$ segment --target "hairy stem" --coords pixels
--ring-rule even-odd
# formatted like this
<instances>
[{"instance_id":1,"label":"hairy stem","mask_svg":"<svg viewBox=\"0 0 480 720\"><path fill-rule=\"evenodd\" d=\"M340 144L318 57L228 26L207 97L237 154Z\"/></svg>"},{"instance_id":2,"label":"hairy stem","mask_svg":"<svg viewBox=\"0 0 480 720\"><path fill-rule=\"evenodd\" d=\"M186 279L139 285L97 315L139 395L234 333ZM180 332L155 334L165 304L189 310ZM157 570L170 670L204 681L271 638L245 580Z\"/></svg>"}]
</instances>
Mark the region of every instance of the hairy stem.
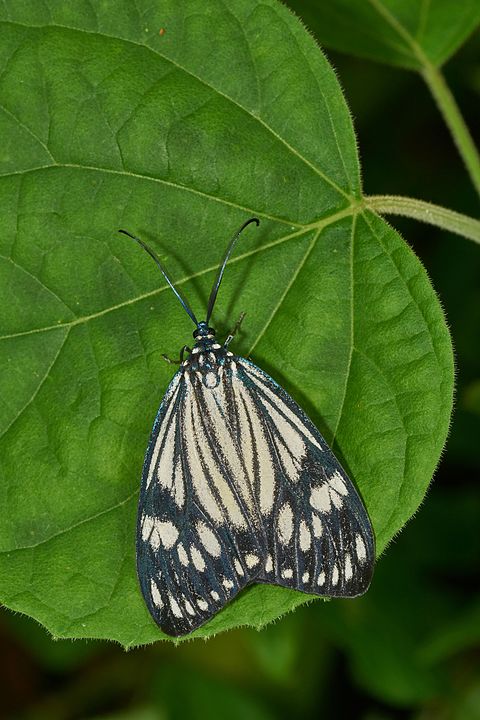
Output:
<instances>
[{"instance_id":1,"label":"hairy stem","mask_svg":"<svg viewBox=\"0 0 480 720\"><path fill-rule=\"evenodd\" d=\"M378 196L364 196L364 207L374 211L381 215L386 214L400 215L416 219L462 236L480 244L480 221L470 217L437 205L424 201L400 196L378 195Z\"/></svg>"},{"instance_id":2,"label":"hairy stem","mask_svg":"<svg viewBox=\"0 0 480 720\"><path fill-rule=\"evenodd\" d=\"M480 155L476 147L469 130L463 118L456 102L439 69L428 62L423 65L421 73L435 100L440 111L443 116L478 194L480 195Z\"/></svg>"}]
</instances>

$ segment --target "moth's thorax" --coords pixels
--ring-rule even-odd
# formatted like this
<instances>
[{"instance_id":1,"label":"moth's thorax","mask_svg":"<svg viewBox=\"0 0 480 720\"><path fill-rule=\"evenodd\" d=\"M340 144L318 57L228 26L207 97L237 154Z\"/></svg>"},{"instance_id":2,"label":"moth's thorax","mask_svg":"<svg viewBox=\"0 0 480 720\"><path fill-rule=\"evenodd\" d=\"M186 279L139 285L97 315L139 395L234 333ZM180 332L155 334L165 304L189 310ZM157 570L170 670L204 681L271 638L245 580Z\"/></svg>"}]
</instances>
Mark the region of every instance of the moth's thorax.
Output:
<instances>
[{"instance_id":1,"label":"moth's thorax","mask_svg":"<svg viewBox=\"0 0 480 720\"><path fill-rule=\"evenodd\" d=\"M183 363L184 371L188 373L192 381L200 381L206 388L213 389L219 385L225 364L232 355L227 349L216 341L215 336L208 336L198 338L196 343L191 353L185 362Z\"/></svg>"}]
</instances>

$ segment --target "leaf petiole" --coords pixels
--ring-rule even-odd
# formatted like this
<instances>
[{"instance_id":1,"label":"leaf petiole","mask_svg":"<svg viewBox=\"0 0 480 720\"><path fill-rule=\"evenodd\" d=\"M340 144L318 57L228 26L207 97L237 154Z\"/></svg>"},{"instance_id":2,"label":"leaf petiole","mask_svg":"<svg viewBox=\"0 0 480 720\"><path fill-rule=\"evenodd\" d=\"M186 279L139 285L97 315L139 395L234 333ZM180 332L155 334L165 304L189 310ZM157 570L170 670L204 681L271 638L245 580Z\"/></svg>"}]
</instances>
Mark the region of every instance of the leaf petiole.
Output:
<instances>
[{"instance_id":1,"label":"leaf petiole","mask_svg":"<svg viewBox=\"0 0 480 720\"><path fill-rule=\"evenodd\" d=\"M429 202L408 197L384 195L364 196L364 207L374 211L381 215L390 214L408 217L430 224L474 241L480 244L480 221L457 212Z\"/></svg>"},{"instance_id":2,"label":"leaf petiole","mask_svg":"<svg viewBox=\"0 0 480 720\"><path fill-rule=\"evenodd\" d=\"M421 73L446 123L478 194L480 195L480 155L454 97L447 84L440 70L428 61L424 61Z\"/></svg>"}]
</instances>

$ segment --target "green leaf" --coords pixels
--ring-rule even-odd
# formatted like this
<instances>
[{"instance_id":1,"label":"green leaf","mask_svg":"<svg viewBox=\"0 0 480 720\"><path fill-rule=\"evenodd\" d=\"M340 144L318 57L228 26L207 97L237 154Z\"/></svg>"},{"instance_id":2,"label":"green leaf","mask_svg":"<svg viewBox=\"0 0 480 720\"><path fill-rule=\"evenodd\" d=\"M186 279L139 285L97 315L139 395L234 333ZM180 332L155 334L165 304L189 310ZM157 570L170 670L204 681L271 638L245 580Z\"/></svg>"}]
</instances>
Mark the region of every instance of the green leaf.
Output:
<instances>
[{"instance_id":1,"label":"green leaf","mask_svg":"<svg viewBox=\"0 0 480 720\"><path fill-rule=\"evenodd\" d=\"M455 53L480 22L480 5L477 0L363 0L309 0L305 1L287 0L290 7L301 15L308 27L324 45L333 49L371 59L380 62L415 70L420 70L429 64L440 66Z\"/></svg>"},{"instance_id":2,"label":"green leaf","mask_svg":"<svg viewBox=\"0 0 480 720\"><path fill-rule=\"evenodd\" d=\"M0 448L4 517L0 532L0 596L7 606L35 617L56 636L110 638L129 646L162 638L143 604L135 575L134 544L136 507L143 456L155 413L173 371L161 359L162 352L174 355L191 335L191 323L147 256L115 230L123 226L153 243L196 311L203 309L219 260L231 233L250 215L259 215L262 225L245 233L222 286L215 321L221 337L244 309L248 314L235 350L252 357L287 387L331 441L359 487L374 524L379 553L416 510L431 479L446 436L452 401L453 371L451 342L439 302L418 259L392 228L362 206L357 151L349 114L333 71L313 41L287 9L273 1L236 0L234 4L165 3L68 4L51 1L3 5L1 93L5 134L0 195L2 275L0 395L2 402ZM259 627L309 598L277 587L254 586L198 632L201 637L243 624Z\"/></svg>"}]
</instances>

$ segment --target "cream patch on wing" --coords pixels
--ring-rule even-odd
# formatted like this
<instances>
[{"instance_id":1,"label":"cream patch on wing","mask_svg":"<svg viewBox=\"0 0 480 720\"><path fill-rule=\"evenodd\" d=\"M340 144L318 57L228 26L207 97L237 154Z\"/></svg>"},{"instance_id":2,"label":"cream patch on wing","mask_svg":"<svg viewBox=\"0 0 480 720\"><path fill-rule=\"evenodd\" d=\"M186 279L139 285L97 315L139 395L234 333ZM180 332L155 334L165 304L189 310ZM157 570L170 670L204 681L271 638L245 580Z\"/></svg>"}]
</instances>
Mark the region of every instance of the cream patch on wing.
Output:
<instances>
[{"instance_id":1,"label":"cream patch on wing","mask_svg":"<svg viewBox=\"0 0 480 720\"><path fill-rule=\"evenodd\" d=\"M187 450L187 456L193 485L201 506L217 525L229 521L237 528L246 529L247 524L239 505L232 491L219 468L217 459L213 457L208 439L200 435L202 423L195 400L190 399L185 408L185 434L184 445ZM222 507L217 503L216 494L220 499ZM208 477L204 468L208 469ZM228 516L224 516L223 508Z\"/></svg>"},{"instance_id":2,"label":"cream patch on wing","mask_svg":"<svg viewBox=\"0 0 480 720\"><path fill-rule=\"evenodd\" d=\"M214 557L218 558L221 554L221 546L218 539L216 535L211 528L207 527L203 522L199 521L197 524L197 532L199 536L201 542L204 547L208 553Z\"/></svg>"},{"instance_id":3,"label":"cream patch on wing","mask_svg":"<svg viewBox=\"0 0 480 720\"><path fill-rule=\"evenodd\" d=\"M292 537L294 528L294 522L292 509L288 503L285 503L280 510L278 517L278 532L279 538L282 544L287 545L290 541Z\"/></svg>"},{"instance_id":4,"label":"cream patch on wing","mask_svg":"<svg viewBox=\"0 0 480 720\"><path fill-rule=\"evenodd\" d=\"M250 420L252 430L248 437L253 437L254 451L252 446L249 477L253 487L256 480L254 461L255 456L258 468L257 473L259 490L258 499L262 515L266 515L272 510L274 503L276 486L274 465L272 456L266 436L265 429L258 412L249 392L240 380L235 386L235 395L238 395L238 403L242 435L242 442L244 436L242 424L247 426L247 413Z\"/></svg>"},{"instance_id":5,"label":"cream patch on wing","mask_svg":"<svg viewBox=\"0 0 480 720\"><path fill-rule=\"evenodd\" d=\"M169 521L162 521L157 517L153 517L145 515L142 521L142 539L150 543L153 550L157 551L161 545L167 549L172 548L176 541L179 534L177 529L173 523Z\"/></svg>"},{"instance_id":6,"label":"cream patch on wing","mask_svg":"<svg viewBox=\"0 0 480 720\"><path fill-rule=\"evenodd\" d=\"M301 434L284 418L282 414L275 409L270 402L265 407L266 414L270 416L270 419L274 426L276 431L274 435L275 444L279 453L285 471L290 481L295 481L299 479L301 470L302 461L306 454L307 448Z\"/></svg>"},{"instance_id":7,"label":"cream patch on wing","mask_svg":"<svg viewBox=\"0 0 480 720\"><path fill-rule=\"evenodd\" d=\"M202 399L207 409L208 423L211 428L211 433L215 440L216 447L227 466L224 470L230 477L247 508L253 508L254 504L250 484L247 479L239 449L226 416L227 407L225 401L225 394L217 388L203 393L200 387L198 393L202 392Z\"/></svg>"},{"instance_id":8,"label":"cream patch on wing","mask_svg":"<svg viewBox=\"0 0 480 720\"><path fill-rule=\"evenodd\" d=\"M311 491L310 496L310 503L312 507L319 511L323 513L327 513L330 511L331 507L330 491L327 483L323 483L322 485L314 487Z\"/></svg>"},{"instance_id":9,"label":"cream patch on wing","mask_svg":"<svg viewBox=\"0 0 480 720\"><path fill-rule=\"evenodd\" d=\"M311 533L306 523L303 519L300 523L299 536L299 541L300 549L305 553L311 546Z\"/></svg>"},{"instance_id":10,"label":"cream patch on wing","mask_svg":"<svg viewBox=\"0 0 480 720\"><path fill-rule=\"evenodd\" d=\"M171 385L167 391L162 402L163 405L169 404L157 430L157 436L154 449L150 461L146 484L146 488L148 488L150 484L157 465L158 458L164 437L164 429L170 421L173 410L175 406L176 398L178 394L180 378L179 372L173 379ZM169 432L174 426L173 422L169 429Z\"/></svg>"},{"instance_id":11,"label":"cream patch on wing","mask_svg":"<svg viewBox=\"0 0 480 720\"><path fill-rule=\"evenodd\" d=\"M262 390L271 403L276 407L281 407L281 411L291 423L295 427L316 447L323 451L323 448L318 440L314 436L299 416L294 413L288 406L278 395L274 394L268 385L267 380L263 372L259 368L239 359L239 363L246 373L254 376L260 382Z\"/></svg>"}]
</instances>

